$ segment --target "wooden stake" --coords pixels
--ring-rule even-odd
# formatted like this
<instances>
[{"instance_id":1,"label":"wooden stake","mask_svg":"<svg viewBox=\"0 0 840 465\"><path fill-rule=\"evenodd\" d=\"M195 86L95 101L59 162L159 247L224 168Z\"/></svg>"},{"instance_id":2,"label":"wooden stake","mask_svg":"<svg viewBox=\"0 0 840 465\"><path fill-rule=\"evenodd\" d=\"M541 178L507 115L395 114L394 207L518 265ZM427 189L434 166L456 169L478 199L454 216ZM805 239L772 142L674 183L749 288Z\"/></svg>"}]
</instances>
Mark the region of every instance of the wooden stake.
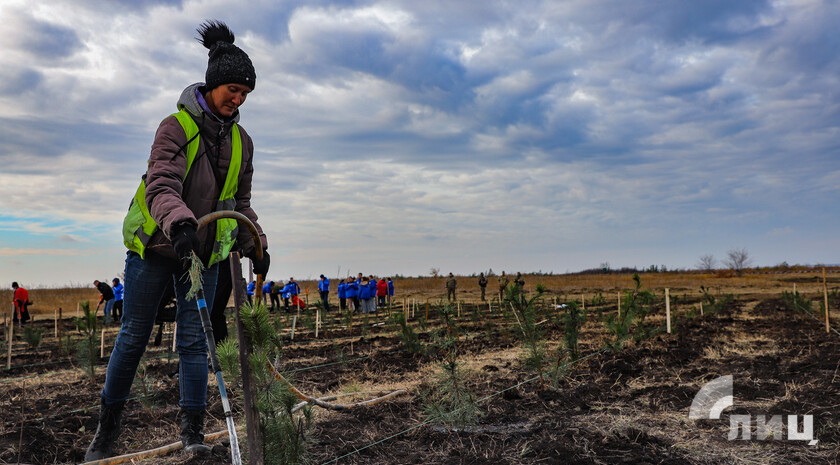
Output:
<instances>
[{"instance_id":1,"label":"wooden stake","mask_svg":"<svg viewBox=\"0 0 840 465\"><path fill-rule=\"evenodd\" d=\"M830 333L829 312L829 304L827 290L827 285L826 272L825 267L822 268L824 291L825 315L826 333Z\"/></svg>"},{"instance_id":2,"label":"wooden stake","mask_svg":"<svg viewBox=\"0 0 840 465\"><path fill-rule=\"evenodd\" d=\"M79 317L80 313L80 302L77 302L76 318L77 317Z\"/></svg>"},{"instance_id":3,"label":"wooden stake","mask_svg":"<svg viewBox=\"0 0 840 465\"><path fill-rule=\"evenodd\" d=\"M316 319L315 338L317 339L319 334L320 318L320 310L316 310Z\"/></svg>"},{"instance_id":4,"label":"wooden stake","mask_svg":"<svg viewBox=\"0 0 840 465\"><path fill-rule=\"evenodd\" d=\"M461 310L460 301L457 301L457 315L459 319L461 315Z\"/></svg>"},{"instance_id":5,"label":"wooden stake","mask_svg":"<svg viewBox=\"0 0 840 465\"><path fill-rule=\"evenodd\" d=\"M101 335L100 352L100 358L104 358L104 350L105 332L104 327L101 331Z\"/></svg>"},{"instance_id":6,"label":"wooden stake","mask_svg":"<svg viewBox=\"0 0 840 465\"><path fill-rule=\"evenodd\" d=\"M670 334L671 332L671 325L670 306L669 289L665 288L666 313L666 323L667 333Z\"/></svg>"},{"instance_id":7,"label":"wooden stake","mask_svg":"<svg viewBox=\"0 0 840 465\"><path fill-rule=\"evenodd\" d=\"M617 292L617 304L618 314L619 318L621 316L620 299L620 292L621 291Z\"/></svg>"},{"instance_id":8,"label":"wooden stake","mask_svg":"<svg viewBox=\"0 0 840 465\"><path fill-rule=\"evenodd\" d=\"M227 270L220 266L219 273L229 273L234 304L236 332L239 344L238 357L240 372L241 390L247 435L246 442L248 448L249 464L254 465L263 465L265 461L263 448L264 442L263 431L259 421L258 411L256 407L257 391L250 362L250 357L253 352L252 342L244 326L239 310L248 301L247 294L247 284L243 276L241 256L237 251L229 254L229 265ZM255 289L256 302L260 302L260 295L263 285L264 276L258 273ZM249 274L249 278L253 279L253 262L247 267Z\"/></svg>"},{"instance_id":9,"label":"wooden stake","mask_svg":"<svg viewBox=\"0 0 840 465\"><path fill-rule=\"evenodd\" d=\"M173 323L173 328L172 347L172 353L176 351L177 331L177 327L178 329L177 323Z\"/></svg>"},{"instance_id":10,"label":"wooden stake","mask_svg":"<svg viewBox=\"0 0 840 465\"><path fill-rule=\"evenodd\" d=\"M254 281L253 264L253 260L249 259L249 263L247 267L249 276L248 281L248 283Z\"/></svg>"},{"instance_id":11,"label":"wooden stake","mask_svg":"<svg viewBox=\"0 0 840 465\"><path fill-rule=\"evenodd\" d=\"M8 333L8 344L7 363L6 368L8 371L11 367L12 344L14 333L14 320L13 318L9 320Z\"/></svg>"},{"instance_id":12,"label":"wooden stake","mask_svg":"<svg viewBox=\"0 0 840 465\"><path fill-rule=\"evenodd\" d=\"M524 328L522 325L519 319L516 311L511 302L510 304L511 308L514 315L521 330L522 330L524 336L525 332Z\"/></svg>"},{"instance_id":13,"label":"wooden stake","mask_svg":"<svg viewBox=\"0 0 840 465\"><path fill-rule=\"evenodd\" d=\"M297 315L295 315L294 314L293 319L291 334L291 340L295 339L294 338L295 330L296 327Z\"/></svg>"},{"instance_id":14,"label":"wooden stake","mask_svg":"<svg viewBox=\"0 0 840 465\"><path fill-rule=\"evenodd\" d=\"M796 283L793 283L793 293L795 296L796 292Z\"/></svg>"},{"instance_id":15,"label":"wooden stake","mask_svg":"<svg viewBox=\"0 0 840 465\"><path fill-rule=\"evenodd\" d=\"M701 317L704 313L703 303L701 300L700 305L700 311Z\"/></svg>"},{"instance_id":16,"label":"wooden stake","mask_svg":"<svg viewBox=\"0 0 840 465\"><path fill-rule=\"evenodd\" d=\"M54 311L54 337L58 338L58 316L57 311L58 310Z\"/></svg>"},{"instance_id":17,"label":"wooden stake","mask_svg":"<svg viewBox=\"0 0 840 465\"><path fill-rule=\"evenodd\" d=\"M425 320L428 321L429 305L429 300L427 297L426 301L425 312Z\"/></svg>"},{"instance_id":18,"label":"wooden stake","mask_svg":"<svg viewBox=\"0 0 840 465\"><path fill-rule=\"evenodd\" d=\"M586 308L585 305L585 294L582 294L582 310L586 311L585 310Z\"/></svg>"}]
</instances>

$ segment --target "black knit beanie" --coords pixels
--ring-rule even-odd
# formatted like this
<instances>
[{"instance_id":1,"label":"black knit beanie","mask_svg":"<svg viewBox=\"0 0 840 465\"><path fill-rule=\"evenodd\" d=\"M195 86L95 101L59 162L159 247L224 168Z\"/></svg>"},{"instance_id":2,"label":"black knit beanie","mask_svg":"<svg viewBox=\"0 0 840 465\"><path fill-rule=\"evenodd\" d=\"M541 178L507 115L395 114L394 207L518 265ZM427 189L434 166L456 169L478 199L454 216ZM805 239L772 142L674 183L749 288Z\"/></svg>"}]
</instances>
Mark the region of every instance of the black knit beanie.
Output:
<instances>
[{"instance_id":1,"label":"black knit beanie","mask_svg":"<svg viewBox=\"0 0 840 465\"><path fill-rule=\"evenodd\" d=\"M234 44L234 34L222 21L211 21L204 22L197 30L201 37L199 40L209 51L208 65L205 76L206 90L209 91L223 84L242 84L253 90L255 86L256 76L252 62L246 53Z\"/></svg>"}]
</instances>

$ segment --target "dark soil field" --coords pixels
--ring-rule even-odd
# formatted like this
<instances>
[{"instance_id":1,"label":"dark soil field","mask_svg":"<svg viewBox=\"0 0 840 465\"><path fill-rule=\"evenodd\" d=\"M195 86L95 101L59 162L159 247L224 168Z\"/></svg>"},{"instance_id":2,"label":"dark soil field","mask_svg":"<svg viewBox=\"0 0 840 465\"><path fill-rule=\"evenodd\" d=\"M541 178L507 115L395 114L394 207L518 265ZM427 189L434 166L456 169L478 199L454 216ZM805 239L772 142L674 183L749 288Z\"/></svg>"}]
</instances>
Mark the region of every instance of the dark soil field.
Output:
<instances>
[{"instance_id":1,"label":"dark soil field","mask_svg":"<svg viewBox=\"0 0 840 465\"><path fill-rule=\"evenodd\" d=\"M452 429L426 420L422 393L433 387L433 375L440 370L441 355L433 347L431 331L442 324L433 305L426 330L416 321L425 310L422 305L411 322L427 352L420 354L408 353L394 326L387 324L384 309L366 321L357 316L351 333L336 314L328 315L317 339L308 321L297 326L294 342L287 339L281 368L300 390L316 397L342 393L404 389L407 393L375 405L342 412L314 409L314 423L309 432L309 463L389 464L828 464L840 461L840 333L826 333L824 321L787 307L779 290L753 292L744 288L715 313L697 314L701 296L695 286L670 302L675 317L673 334L660 333L615 352L604 350L604 341L613 338L599 318L616 312L615 302L587 301L587 320L580 333L581 361L569 364L557 382L541 382L535 372L524 367L518 322L466 302L457 321L459 361L467 372L463 380L476 397L481 414L476 425ZM36 351L15 335L11 368L1 372L0 463L80 463L94 433L108 347L117 333L113 325L105 332L106 357L99 360L93 383L74 349L67 355L59 348L52 319L35 322L45 335ZM146 406L136 385L123 417L123 431L116 450L125 455L177 442L177 356L170 353L172 330L166 329L161 346L149 346L145 380L153 400ZM734 375L734 405L724 410L720 420L690 420L688 410L696 393L708 382L723 375ZM211 442L213 457L194 460L179 450L160 457L132 460L137 464L230 464L230 450L225 436ZM554 293L543 299L548 317L540 325L550 354L563 340L564 329L553 303L564 302L565 293ZM815 444L788 438L787 415L812 415ZM223 410L215 382L211 375L207 434L225 430ZM757 440L756 417L782 415L785 429L772 439ZM751 415L751 439L728 439L731 415ZM244 425L240 389L229 384L238 426ZM664 325L664 301L649 319ZM63 321L63 333L79 337L71 320ZM239 432L243 452L246 433ZM274 314L285 323L288 315Z\"/></svg>"}]
</instances>

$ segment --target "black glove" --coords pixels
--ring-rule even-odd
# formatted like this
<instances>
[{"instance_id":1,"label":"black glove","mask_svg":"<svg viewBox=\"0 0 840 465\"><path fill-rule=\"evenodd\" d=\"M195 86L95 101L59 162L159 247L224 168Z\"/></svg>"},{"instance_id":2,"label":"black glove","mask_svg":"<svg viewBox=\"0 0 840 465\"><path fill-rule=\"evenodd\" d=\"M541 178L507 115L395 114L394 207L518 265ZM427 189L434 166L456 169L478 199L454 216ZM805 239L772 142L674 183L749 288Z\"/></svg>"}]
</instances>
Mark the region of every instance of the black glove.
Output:
<instances>
[{"instance_id":1,"label":"black glove","mask_svg":"<svg viewBox=\"0 0 840 465\"><path fill-rule=\"evenodd\" d=\"M193 251L197 252L200 246L196 231L196 227L190 223L185 222L173 226L171 241L177 256L185 269L191 264L191 256Z\"/></svg>"},{"instance_id":2,"label":"black glove","mask_svg":"<svg viewBox=\"0 0 840 465\"><path fill-rule=\"evenodd\" d=\"M248 257L252 260L254 273L258 275L266 276L268 272L270 263L270 258L269 254L267 250L263 250L263 256L262 260L256 259L256 253L254 253Z\"/></svg>"}]
</instances>

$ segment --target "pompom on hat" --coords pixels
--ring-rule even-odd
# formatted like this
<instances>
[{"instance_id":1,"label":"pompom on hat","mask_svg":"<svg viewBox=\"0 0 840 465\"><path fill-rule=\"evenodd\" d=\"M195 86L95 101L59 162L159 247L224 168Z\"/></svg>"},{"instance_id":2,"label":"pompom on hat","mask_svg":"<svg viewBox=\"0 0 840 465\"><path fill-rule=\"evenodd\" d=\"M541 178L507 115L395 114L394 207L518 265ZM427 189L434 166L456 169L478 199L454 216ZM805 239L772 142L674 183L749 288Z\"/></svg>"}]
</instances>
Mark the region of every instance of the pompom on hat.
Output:
<instances>
[{"instance_id":1,"label":"pompom on hat","mask_svg":"<svg viewBox=\"0 0 840 465\"><path fill-rule=\"evenodd\" d=\"M210 20L202 24L196 31L202 36L198 39L209 51L208 66L205 75L205 81L207 92L221 85L228 84L242 84L253 90L255 86L256 76L254 67L248 55L234 44L235 37L232 31L221 21Z\"/></svg>"}]
</instances>

